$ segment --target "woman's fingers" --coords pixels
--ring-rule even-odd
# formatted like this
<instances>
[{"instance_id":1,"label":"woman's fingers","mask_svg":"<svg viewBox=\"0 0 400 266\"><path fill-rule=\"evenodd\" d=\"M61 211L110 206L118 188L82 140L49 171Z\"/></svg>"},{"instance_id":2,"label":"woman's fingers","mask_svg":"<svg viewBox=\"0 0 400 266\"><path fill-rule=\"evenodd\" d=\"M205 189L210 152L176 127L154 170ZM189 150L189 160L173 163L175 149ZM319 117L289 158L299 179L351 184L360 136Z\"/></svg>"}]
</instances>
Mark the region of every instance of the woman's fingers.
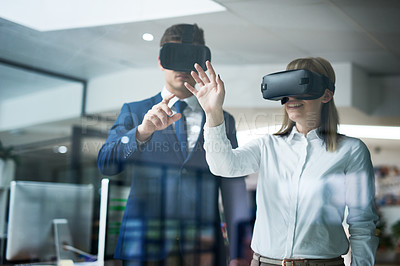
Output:
<instances>
[{"instance_id":1,"label":"woman's fingers","mask_svg":"<svg viewBox=\"0 0 400 266\"><path fill-rule=\"evenodd\" d=\"M191 74L192 76L195 81L201 88L206 87L210 89L214 89L219 90L219 88L223 88L224 84L220 78L216 73L213 67L209 61L206 61L206 65L209 72L208 76L197 62L194 66L197 71L198 72L192 71ZM185 83L185 87L196 96L197 96L198 92L193 86L187 83Z\"/></svg>"},{"instance_id":2,"label":"woman's fingers","mask_svg":"<svg viewBox=\"0 0 400 266\"><path fill-rule=\"evenodd\" d=\"M194 71L191 72L191 74L194 79L199 86L204 86L205 84L214 82L218 83L217 80L217 76L213 67L210 61L206 61L206 66L209 73L209 75L207 75L200 65L196 63L194 66L198 73L197 73Z\"/></svg>"},{"instance_id":3,"label":"woman's fingers","mask_svg":"<svg viewBox=\"0 0 400 266\"><path fill-rule=\"evenodd\" d=\"M204 86L204 82L203 82L195 71L192 71L191 74L193 78L200 87L203 87Z\"/></svg>"},{"instance_id":4,"label":"woman's fingers","mask_svg":"<svg viewBox=\"0 0 400 266\"><path fill-rule=\"evenodd\" d=\"M207 59L206 64L211 80L215 80L216 79L216 75L214 70L210 62Z\"/></svg>"},{"instance_id":5,"label":"woman's fingers","mask_svg":"<svg viewBox=\"0 0 400 266\"><path fill-rule=\"evenodd\" d=\"M216 82L220 88L221 87L224 88L224 83L221 79L219 73L216 77Z\"/></svg>"},{"instance_id":6,"label":"woman's fingers","mask_svg":"<svg viewBox=\"0 0 400 266\"><path fill-rule=\"evenodd\" d=\"M184 83L184 84L187 89L194 95L197 96L198 91L191 85L187 82Z\"/></svg>"},{"instance_id":7,"label":"woman's fingers","mask_svg":"<svg viewBox=\"0 0 400 266\"><path fill-rule=\"evenodd\" d=\"M207 75L200 65L196 63L195 65L195 69L197 70L199 74L198 74L201 79L204 83L210 83L210 81Z\"/></svg>"}]
</instances>

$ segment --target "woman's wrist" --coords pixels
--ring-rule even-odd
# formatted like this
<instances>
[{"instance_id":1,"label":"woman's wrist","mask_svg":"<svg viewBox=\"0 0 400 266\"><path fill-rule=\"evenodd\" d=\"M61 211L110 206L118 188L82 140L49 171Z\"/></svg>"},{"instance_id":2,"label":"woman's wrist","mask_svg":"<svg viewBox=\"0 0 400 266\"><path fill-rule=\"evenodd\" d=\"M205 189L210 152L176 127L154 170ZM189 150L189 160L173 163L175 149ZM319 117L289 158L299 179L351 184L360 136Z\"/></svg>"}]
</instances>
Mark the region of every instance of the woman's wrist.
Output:
<instances>
[{"instance_id":1,"label":"woman's wrist","mask_svg":"<svg viewBox=\"0 0 400 266\"><path fill-rule=\"evenodd\" d=\"M209 113L206 113L206 126L209 127L215 127L221 125L224 121L223 110L221 109L217 110L215 110Z\"/></svg>"}]
</instances>

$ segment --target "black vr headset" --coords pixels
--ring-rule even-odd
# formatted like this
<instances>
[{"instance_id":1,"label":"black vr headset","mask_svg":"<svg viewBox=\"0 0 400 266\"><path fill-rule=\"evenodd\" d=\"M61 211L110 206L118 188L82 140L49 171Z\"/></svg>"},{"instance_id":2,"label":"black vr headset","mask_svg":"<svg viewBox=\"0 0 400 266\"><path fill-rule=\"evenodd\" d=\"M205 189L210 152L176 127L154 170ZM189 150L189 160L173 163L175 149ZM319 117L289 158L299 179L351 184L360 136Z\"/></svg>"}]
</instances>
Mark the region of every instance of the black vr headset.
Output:
<instances>
[{"instance_id":1,"label":"black vr headset","mask_svg":"<svg viewBox=\"0 0 400 266\"><path fill-rule=\"evenodd\" d=\"M193 43L194 25L186 24L182 35L181 43L166 43L161 47L160 52L160 61L163 68L183 72L187 72L196 71L193 64L197 63L205 70L207 69L205 64L207 60L211 62L211 54L210 50L207 46L194 44Z\"/></svg>"},{"instance_id":2,"label":"black vr headset","mask_svg":"<svg viewBox=\"0 0 400 266\"><path fill-rule=\"evenodd\" d=\"M307 100L317 99L323 95L326 88L334 92L335 90L335 85L330 81L328 77L306 69L300 69L296 70L292 70L279 72L270 74L263 77L261 88L264 100L265 99L278 101L279 99L283 105L289 100L288 97L293 97L298 99Z\"/></svg>"}]
</instances>

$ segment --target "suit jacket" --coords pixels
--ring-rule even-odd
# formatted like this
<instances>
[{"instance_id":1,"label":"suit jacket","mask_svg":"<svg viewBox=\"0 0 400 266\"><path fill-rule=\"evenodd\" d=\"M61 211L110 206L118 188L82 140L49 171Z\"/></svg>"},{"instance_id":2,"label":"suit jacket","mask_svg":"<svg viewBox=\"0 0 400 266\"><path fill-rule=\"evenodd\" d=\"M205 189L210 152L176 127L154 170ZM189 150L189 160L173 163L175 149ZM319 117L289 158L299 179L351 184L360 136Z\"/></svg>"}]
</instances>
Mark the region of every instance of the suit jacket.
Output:
<instances>
[{"instance_id":1,"label":"suit jacket","mask_svg":"<svg viewBox=\"0 0 400 266\"><path fill-rule=\"evenodd\" d=\"M189 252L194 250L204 252L224 253L220 246L221 234L221 222L218 207L218 192L221 187L229 235L232 241L236 240L236 226L242 220L247 218L248 210L244 178L226 179L212 175L205 160L205 152L203 148L204 140L202 130L191 153L184 159L172 125L161 131L156 131L148 142L143 145L138 145L136 139L137 126L141 124L146 112L162 100L161 93L142 101L124 104L119 115L98 155L98 167L103 175L115 175L125 169L132 178L131 190L126 206L114 257L126 260L135 259L143 260L156 259L161 259L171 253L174 241L179 237L180 252ZM235 124L233 117L224 111L228 137L233 147L237 147ZM235 246L231 245L230 252L231 258L237 257L237 252ZM206 119L203 114L202 127Z\"/></svg>"}]
</instances>

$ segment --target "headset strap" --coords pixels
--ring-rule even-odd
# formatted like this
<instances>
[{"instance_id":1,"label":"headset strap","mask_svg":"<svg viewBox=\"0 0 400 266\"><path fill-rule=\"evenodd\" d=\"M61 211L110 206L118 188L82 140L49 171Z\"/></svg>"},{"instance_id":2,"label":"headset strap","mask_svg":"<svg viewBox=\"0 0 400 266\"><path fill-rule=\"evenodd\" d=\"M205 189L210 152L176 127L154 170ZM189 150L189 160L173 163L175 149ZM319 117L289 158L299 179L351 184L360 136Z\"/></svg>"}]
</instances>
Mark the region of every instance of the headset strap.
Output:
<instances>
[{"instance_id":1,"label":"headset strap","mask_svg":"<svg viewBox=\"0 0 400 266\"><path fill-rule=\"evenodd\" d=\"M182 43L189 43L189 44L193 43L194 27L194 25L188 24L184 24L183 27L184 27L183 30L182 37L181 39Z\"/></svg>"}]
</instances>

